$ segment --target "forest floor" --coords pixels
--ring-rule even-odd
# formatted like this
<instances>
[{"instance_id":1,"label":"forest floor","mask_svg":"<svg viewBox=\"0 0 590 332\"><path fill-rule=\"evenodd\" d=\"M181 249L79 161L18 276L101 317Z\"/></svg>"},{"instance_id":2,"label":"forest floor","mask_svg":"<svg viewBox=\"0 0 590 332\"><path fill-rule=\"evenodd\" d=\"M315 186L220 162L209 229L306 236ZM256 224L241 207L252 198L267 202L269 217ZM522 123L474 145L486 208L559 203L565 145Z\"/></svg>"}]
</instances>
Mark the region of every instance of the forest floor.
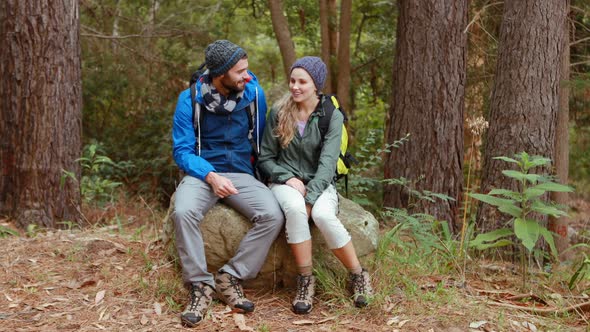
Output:
<instances>
[{"instance_id":1,"label":"forest floor","mask_svg":"<svg viewBox=\"0 0 590 332\"><path fill-rule=\"evenodd\" d=\"M87 219L110 221L107 226L94 226L71 230L30 230L0 239L0 331L175 331L183 329L178 318L187 300L187 291L182 288L177 268L169 262L154 230L162 227L156 222L147 226L144 220L161 220L159 214L145 207L88 212ZM542 273L531 274L530 281L533 291L520 292L521 276L518 268L509 263L481 259L470 264L463 283L457 282L459 276L434 272L412 275L412 265L401 269L398 291L383 294L385 280L375 282L379 300L364 309L356 309L348 301L331 299L318 291L312 314L302 316L294 315L289 308L293 290L262 291L246 288L246 295L257 304L255 312L247 315L233 314L221 303L215 301L206 319L194 330L205 331L487 331L589 331L590 312L588 275L570 292L567 287L567 278L576 269L572 265L557 267L550 278ZM586 231L590 222L590 203L576 200L572 226L579 231ZM13 228L7 220L0 221L3 226Z\"/></svg>"}]
</instances>

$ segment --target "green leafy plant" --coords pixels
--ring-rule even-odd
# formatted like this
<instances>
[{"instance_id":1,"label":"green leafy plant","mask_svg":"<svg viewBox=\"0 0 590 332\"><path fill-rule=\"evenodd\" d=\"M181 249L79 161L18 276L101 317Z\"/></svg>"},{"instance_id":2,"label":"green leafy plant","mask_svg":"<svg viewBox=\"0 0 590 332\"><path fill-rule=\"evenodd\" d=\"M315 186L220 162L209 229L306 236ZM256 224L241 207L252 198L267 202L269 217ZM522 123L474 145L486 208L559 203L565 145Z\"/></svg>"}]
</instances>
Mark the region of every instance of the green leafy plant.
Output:
<instances>
[{"instance_id":1,"label":"green leafy plant","mask_svg":"<svg viewBox=\"0 0 590 332\"><path fill-rule=\"evenodd\" d=\"M271 328L269 326L264 323L263 323L257 327L258 331L263 332L270 332L271 330Z\"/></svg>"},{"instance_id":2,"label":"green leafy plant","mask_svg":"<svg viewBox=\"0 0 590 332\"><path fill-rule=\"evenodd\" d=\"M349 176L349 184L351 199L372 212L377 212L381 206L380 201L382 199L383 185L383 173L382 169L383 165L383 154L391 152L391 148L397 148L409 140L409 134L390 144L386 144L382 149L378 143L379 138L383 133L377 130L370 130L367 136L355 150L353 154L359 162L352 167ZM345 182L341 180L338 182L339 192L345 192L342 187Z\"/></svg>"},{"instance_id":3,"label":"green leafy plant","mask_svg":"<svg viewBox=\"0 0 590 332\"><path fill-rule=\"evenodd\" d=\"M571 291L581 280L587 279L585 280L590 280L590 258L589 258L585 255L584 254L584 258L580 265L576 270L570 279L568 283L568 286Z\"/></svg>"},{"instance_id":4,"label":"green leafy plant","mask_svg":"<svg viewBox=\"0 0 590 332\"><path fill-rule=\"evenodd\" d=\"M82 197L87 203L101 204L108 202L113 201L115 196L115 189L122 185L122 183L114 179L123 178L128 170L134 167L132 163L128 162L114 162L106 155L100 144L94 143L84 146L83 152L83 156L77 160L80 164L82 168L82 174L80 182L80 186ZM60 184L63 185L67 177L77 181L74 173L63 169L63 173Z\"/></svg>"},{"instance_id":5,"label":"green leafy plant","mask_svg":"<svg viewBox=\"0 0 590 332\"><path fill-rule=\"evenodd\" d=\"M509 245L513 243L511 239L515 236L521 246L526 249L527 256L531 254L540 237L543 237L548 244L554 257L557 257L557 253L551 232L544 227L535 217L540 215L556 217L568 215L562 208L549 202L544 202L543 197L547 192L571 192L573 188L553 182L551 177L538 174L531 172L538 167L544 167L550 165L550 159L540 156L530 156L525 152L521 152L513 158L503 157L495 157L494 159L502 160L517 165L518 170L505 170L501 173L513 179L518 182L518 190L514 191L506 189L494 189L486 194L471 193L470 196L480 201L497 207L499 211L513 217L510 221L512 228L504 228L485 233L479 234L470 242L469 246L481 250ZM526 268L524 252L521 252L521 261L523 272L523 288L526 282Z\"/></svg>"},{"instance_id":6,"label":"green leafy plant","mask_svg":"<svg viewBox=\"0 0 590 332\"><path fill-rule=\"evenodd\" d=\"M481 146L482 136L489 125L489 124L484 117L477 117L466 120L472 136L469 157L469 161L467 164L467 183L465 189L465 196L463 210L462 226L461 233L459 254L463 260L464 267L466 263L465 244L466 240L470 240L467 234L470 224L467 218L468 212L471 206L469 203L469 194L471 191L471 174L474 157L480 150L476 149L477 145L476 142L479 142Z\"/></svg>"},{"instance_id":7,"label":"green leafy plant","mask_svg":"<svg viewBox=\"0 0 590 332\"><path fill-rule=\"evenodd\" d=\"M74 229L75 228L79 228L79 226L76 222L72 221L60 221L62 222L58 222L57 224L62 226L66 229L70 231Z\"/></svg>"},{"instance_id":8,"label":"green leafy plant","mask_svg":"<svg viewBox=\"0 0 590 332\"><path fill-rule=\"evenodd\" d=\"M380 241L377 251L377 259L382 260L389 255L389 249L392 244L400 248L405 248L412 247L408 251L414 254L415 253L422 257L429 257L434 253L444 256L449 260L453 260L457 247L446 221L439 221L433 216L429 214L418 212L413 213L409 212L417 207L422 201L433 202L437 200L452 200L454 199L444 194L434 193L426 190L422 191L414 189L414 184L410 181L402 177L398 179L390 179L384 180L385 183L398 185L404 187L404 189L410 196L408 209L402 208L394 208L386 207L382 213L382 218L387 221L392 221L397 224L383 235Z\"/></svg>"},{"instance_id":9,"label":"green leafy plant","mask_svg":"<svg viewBox=\"0 0 590 332\"><path fill-rule=\"evenodd\" d=\"M19 235L18 232L10 228L0 225L0 238L5 238L9 236L17 236Z\"/></svg>"},{"instance_id":10,"label":"green leafy plant","mask_svg":"<svg viewBox=\"0 0 590 332\"><path fill-rule=\"evenodd\" d=\"M575 271L570 278L568 283L568 287L571 291L579 284L583 281L590 281L590 259L586 253L589 248L590 250L590 244L586 243L578 243L566 249L565 251L568 251L576 249L581 249L581 253L582 257L581 261ZM578 265L575 262L572 266Z\"/></svg>"},{"instance_id":11,"label":"green leafy plant","mask_svg":"<svg viewBox=\"0 0 590 332\"><path fill-rule=\"evenodd\" d=\"M39 226L35 224L28 224L26 228L26 236L32 238L36 237L39 234L40 230Z\"/></svg>"},{"instance_id":12,"label":"green leafy plant","mask_svg":"<svg viewBox=\"0 0 590 332\"><path fill-rule=\"evenodd\" d=\"M108 157L97 153L99 146L96 144L91 144L84 147L83 157L78 159L83 169L83 173L81 181L81 190L83 198L88 202L95 201L103 202L112 200L115 189L123 183L109 179L108 175L108 168L115 168L120 167Z\"/></svg>"}]
</instances>

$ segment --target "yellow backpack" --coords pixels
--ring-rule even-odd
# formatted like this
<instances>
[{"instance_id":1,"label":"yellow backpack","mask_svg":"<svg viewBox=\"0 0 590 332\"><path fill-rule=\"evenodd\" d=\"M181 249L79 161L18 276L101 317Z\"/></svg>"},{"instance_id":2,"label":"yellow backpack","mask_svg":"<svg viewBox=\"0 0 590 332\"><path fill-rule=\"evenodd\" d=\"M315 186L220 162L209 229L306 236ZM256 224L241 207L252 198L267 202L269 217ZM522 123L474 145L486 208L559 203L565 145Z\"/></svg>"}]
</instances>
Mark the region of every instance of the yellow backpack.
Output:
<instances>
[{"instance_id":1,"label":"yellow backpack","mask_svg":"<svg viewBox=\"0 0 590 332\"><path fill-rule=\"evenodd\" d=\"M348 119L343 109L341 108L335 95L328 95L322 94L320 99L325 115L318 120L318 125L323 142L327 133L333 112L337 109L341 112L344 118L342 131L340 153L337 165L335 177L336 181L343 177L345 180L346 197L348 195L348 174L352 164L356 164L358 162L351 153L347 151L348 145L348 135L346 125Z\"/></svg>"}]
</instances>

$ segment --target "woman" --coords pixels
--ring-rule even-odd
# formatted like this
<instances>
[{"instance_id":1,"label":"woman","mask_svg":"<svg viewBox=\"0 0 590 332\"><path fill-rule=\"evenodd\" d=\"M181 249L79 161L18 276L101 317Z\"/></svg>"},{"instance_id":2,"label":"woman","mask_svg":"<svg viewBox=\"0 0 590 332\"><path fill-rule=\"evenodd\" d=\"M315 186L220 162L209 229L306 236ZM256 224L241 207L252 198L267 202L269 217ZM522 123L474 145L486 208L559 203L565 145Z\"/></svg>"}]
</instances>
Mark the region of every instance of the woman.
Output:
<instances>
[{"instance_id":1,"label":"woman","mask_svg":"<svg viewBox=\"0 0 590 332\"><path fill-rule=\"evenodd\" d=\"M259 162L260 172L269 178L271 190L277 199L285 215L287 240L294 256L298 274L297 279L297 294L293 302L293 311L298 314L306 314L311 311L315 285L315 278L312 273L312 248L311 235L308 221L310 216L335 255L349 271L349 286L353 294L354 304L358 307L366 306L368 298L372 293L368 272L361 267L349 234L337 217L338 199L334 178L339 153L343 121L343 114L334 111L323 143L318 125L318 118L324 115L321 91L325 81L327 72L326 66L319 57L306 56L297 60L291 67L289 83L290 93L284 97L271 109L270 120L265 129Z\"/></svg>"}]
</instances>

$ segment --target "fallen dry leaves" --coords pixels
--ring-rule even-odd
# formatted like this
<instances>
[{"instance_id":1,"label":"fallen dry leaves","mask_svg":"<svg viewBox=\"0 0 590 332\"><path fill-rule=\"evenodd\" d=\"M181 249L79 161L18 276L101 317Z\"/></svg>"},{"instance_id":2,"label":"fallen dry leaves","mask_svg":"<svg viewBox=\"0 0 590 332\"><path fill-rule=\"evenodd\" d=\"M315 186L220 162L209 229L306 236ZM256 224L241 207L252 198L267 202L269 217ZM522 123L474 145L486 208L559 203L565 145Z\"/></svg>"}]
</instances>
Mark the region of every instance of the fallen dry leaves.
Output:
<instances>
[{"instance_id":1,"label":"fallen dry leaves","mask_svg":"<svg viewBox=\"0 0 590 332\"><path fill-rule=\"evenodd\" d=\"M0 260L0 331L183 331L178 318L187 298L187 292L182 287L179 274L172 263L167 260L164 250L149 235L144 242L133 238L133 229L121 234L113 226L79 231L55 231L39 234L36 238L12 237L1 239ZM543 330L548 322L516 310L492 307L487 304L490 300L523 302L518 293L500 290L510 283L503 284L486 273L496 283L487 283L480 278L471 280L483 283L476 288L460 288L450 277L426 276L416 282L418 292L429 294L442 288L456 291L455 303L448 303L443 300L423 301L418 297L409 297L403 289L382 296L380 303L361 310L353 308L350 303L330 302L319 291L312 314L301 316L295 315L290 311L292 290L280 290L275 293L260 290L246 289L246 295L256 303L256 310L253 314L243 315L231 312L229 308L217 302L212 305L204 322L193 330L202 331L427 331L499 331L497 319L500 312L506 318L504 328L517 331ZM486 284L497 293L476 292ZM550 299L540 296L529 296L538 304ZM510 270L503 267L492 271L498 275ZM571 331L584 330L579 326L573 326Z\"/></svg>"}]
</instances>

